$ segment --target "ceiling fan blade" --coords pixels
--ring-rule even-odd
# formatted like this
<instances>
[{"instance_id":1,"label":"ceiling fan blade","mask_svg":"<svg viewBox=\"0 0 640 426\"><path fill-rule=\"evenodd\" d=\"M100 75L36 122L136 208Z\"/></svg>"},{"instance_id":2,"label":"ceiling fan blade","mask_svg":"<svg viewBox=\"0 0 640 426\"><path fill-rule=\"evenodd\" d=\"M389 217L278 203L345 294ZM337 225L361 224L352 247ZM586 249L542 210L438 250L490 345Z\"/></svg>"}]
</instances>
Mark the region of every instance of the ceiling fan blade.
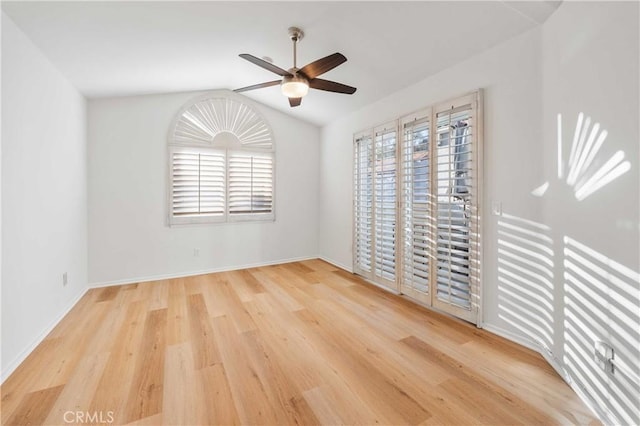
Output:
<instances>
[{"instance_id":1,"label":"ceiling fan blade","mask_svg":"<svg viewBox=\"0 0 640 426\"><path fill-rule=\"evenodd\" d=\"M291 107L296 107L300 105L301 105L302 98L288 98Z\"/></svg>"},{"instance_id":2,"label":"ceiling fan blade","mask_svg":"<svg viewBox=\"0 0 640 426\"><path fill-rule=\"evenodd\" d=\"M257 89L279 85L281 82L281 80L276 80L274 81L266 82L241 88L233 90L235 91L233 92L243 92L252 90Z\"/></svg>"},{"instance_id":3,"label":"ceiling fan blade","mask_svg":"<svg viewBox=\"0 0 640 426\"><path fill-rule=\"evenodd\" d=\"M327 72L341 64L347 61L346 57L340 53L335 53L325 57L308 64L299 70L299 72L302 72L308 79L312 79L322 74Z\"/></svg>"},{"instance_id":4,"label":"ceiling fan blade","mask_svg":"<svg viewBox=\"0 0 640 426\"><path fill-rule=\"evenodd\" d=\"M357 89L353 87L339 83L327 80L319 79L316 78L309 81L309 87L320 90L338 93L349 94L355 93Z\"/></svg>"},{"instance_id":5,"label":"ceiling fan blade","mask_svg":"<svg viewBox=\"0 0 640 426\"><path fill-rule=\"evenodd\" d=\"M272 72L281 76L292 76L289 72L266 61L249 54L240 54L239 56L244 59L252 63Z\"/></svg>"}]
</instances>

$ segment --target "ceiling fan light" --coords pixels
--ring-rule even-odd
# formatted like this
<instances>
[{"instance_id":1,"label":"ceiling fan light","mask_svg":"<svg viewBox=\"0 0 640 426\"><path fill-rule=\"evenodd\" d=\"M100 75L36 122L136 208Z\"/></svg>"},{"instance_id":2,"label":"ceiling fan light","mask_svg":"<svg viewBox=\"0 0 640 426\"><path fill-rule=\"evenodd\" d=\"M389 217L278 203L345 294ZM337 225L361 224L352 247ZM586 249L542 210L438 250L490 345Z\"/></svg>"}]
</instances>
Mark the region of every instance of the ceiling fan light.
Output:
<instances>
[{"instance_id":1,"label":"ceiling fan light","mask_svg":"<svg viewBox=\"0 0 640 426\"><path fill-rule=\"evenodd\" d=\"M292 77L285 77L281 85L281 90L283 95L289 98L301 98L305 96L308 92L309 86L305 78L294 76Z\"/></svg>"}]
</instances>

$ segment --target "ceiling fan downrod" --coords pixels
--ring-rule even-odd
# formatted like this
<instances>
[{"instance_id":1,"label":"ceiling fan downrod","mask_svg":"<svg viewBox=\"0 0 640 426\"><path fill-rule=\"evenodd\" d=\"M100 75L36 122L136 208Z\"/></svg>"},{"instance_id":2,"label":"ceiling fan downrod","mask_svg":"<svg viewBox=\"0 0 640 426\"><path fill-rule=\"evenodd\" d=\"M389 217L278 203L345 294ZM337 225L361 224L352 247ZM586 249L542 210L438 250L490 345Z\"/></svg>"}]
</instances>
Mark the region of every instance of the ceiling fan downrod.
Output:
<instances>
[{"instance_id":1,"label":"ceiling fan downrod","mask_svg":"<svg viewBox=\"0 0 640 426\"><path fill-rule=\"evenodd\" d=\"M297 65L297 42L301 40L304 36L304 32L300 28L294 27L289 27L288 30L289 35L293 43L293 68L294 72L298 70Z\"/></svg>"}]
</instances>

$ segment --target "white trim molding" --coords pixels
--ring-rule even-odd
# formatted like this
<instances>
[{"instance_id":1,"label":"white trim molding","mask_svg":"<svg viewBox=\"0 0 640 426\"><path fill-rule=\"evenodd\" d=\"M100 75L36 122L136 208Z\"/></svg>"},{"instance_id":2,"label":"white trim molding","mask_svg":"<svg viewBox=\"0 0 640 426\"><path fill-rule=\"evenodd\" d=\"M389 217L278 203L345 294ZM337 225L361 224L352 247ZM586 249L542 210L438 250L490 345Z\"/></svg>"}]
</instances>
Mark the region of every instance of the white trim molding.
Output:
<instances>
[{"instance_id":1,"label":"white trim molding","mask_svg":"<svg viewBox=\"0 0 640 426\"><path fill-rule=\"evenodd\" d=\"M318 256L306 256L302 257L291 258L272 261L221 267L192 271L184 271L175 273L136 277L117 280L91 283L89 285L90 288L97 288L136 283L146 282L170 279L180 278L208 274L260 267L265 266L275 265L314 259L318 259Z\"/></svg>"},{"instance_id":2,"label":"white trim molding","mask_svg":"<svg viewBox=\"0 0 640 426\"><path fill-rule=\"evenodd\" d=\"M340 262L334 260L330 258L323 256L318 256L318 259L322 260L332 265L351 273L354 273L353 268L345 265Z\"/></svg>"}]
</instances>

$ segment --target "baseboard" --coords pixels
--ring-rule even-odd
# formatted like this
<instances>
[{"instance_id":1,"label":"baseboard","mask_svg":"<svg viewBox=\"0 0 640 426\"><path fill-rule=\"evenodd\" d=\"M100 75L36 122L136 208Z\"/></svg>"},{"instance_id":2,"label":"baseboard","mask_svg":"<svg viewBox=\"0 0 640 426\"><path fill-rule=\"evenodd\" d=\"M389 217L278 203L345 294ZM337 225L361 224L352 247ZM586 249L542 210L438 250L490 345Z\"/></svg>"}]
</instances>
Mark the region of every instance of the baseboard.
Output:
<instances>
[{"instance_id":1,"label":"baseboard","mask_svg":"<svg viewBox=\"0 0 640 426\"><path fill-rule=\"evenodd\" d=\"M33 342L20 352L20 353L13 361L8 364L7 368L0 373L0 383L3 383L48 335L58 324L73 308L86 293L91 288L85 287L67 306L62 313L57 316L37 337Z\"/></svg>"},{"instance_id":2,"label":"baseboard","mask_svg":"<svg viewBox=\"0 0 640 426\"><path fill-rule=\"evenodd\" d=\"M483 329L520 345L539 353L541 348L533 341L527 337L503 328L489 323L484 322Z\"/></svg>"},{"instance_id":3,"label":"baseboard","mask_svg":"<svg viewBox=\"0 0 640 426\"><path fill-rule=\"evenodd\" d=\"M327 257L323 256L318 256L318 258L339 268L347 271L351 273L353 273L353 267L351 266L347 266L341 263Z\"/></svg>"},{"instance_id":4,"label":"baseboard","mask_svg":"<svg viewBox=\"0 0 640 426\"><path fill-rule=\"evenodd\" d=\"M90 283L89 288L97 288L128 284L162 280L178 278L201 275L213 273L223 272L267 266L307 260L315 259L319 256L306 256L304 257L300 257L276 260L272 261L222 267L191 271L184 271L179 273L163 274L148 276L127 278L118 280Z\"/></svg>"},{"instance_id":5,"label":"baseboard","mask_svg":"<svg viewBox=\"0 0 640 426\"><path fill-rule=\"evenodd\" d=\"M493 324L485 323L482 328L487 331L528 348L540 354L545 360L571 388L578 396L581 400L598 418L603 424L608 425L616 424L615 417L608 410L604 410L594 401L590 395L571 375L564 367L561 361L556 358L550 349L544 343L529 338L494 325Z\"/></svg>"}]
</instances>

